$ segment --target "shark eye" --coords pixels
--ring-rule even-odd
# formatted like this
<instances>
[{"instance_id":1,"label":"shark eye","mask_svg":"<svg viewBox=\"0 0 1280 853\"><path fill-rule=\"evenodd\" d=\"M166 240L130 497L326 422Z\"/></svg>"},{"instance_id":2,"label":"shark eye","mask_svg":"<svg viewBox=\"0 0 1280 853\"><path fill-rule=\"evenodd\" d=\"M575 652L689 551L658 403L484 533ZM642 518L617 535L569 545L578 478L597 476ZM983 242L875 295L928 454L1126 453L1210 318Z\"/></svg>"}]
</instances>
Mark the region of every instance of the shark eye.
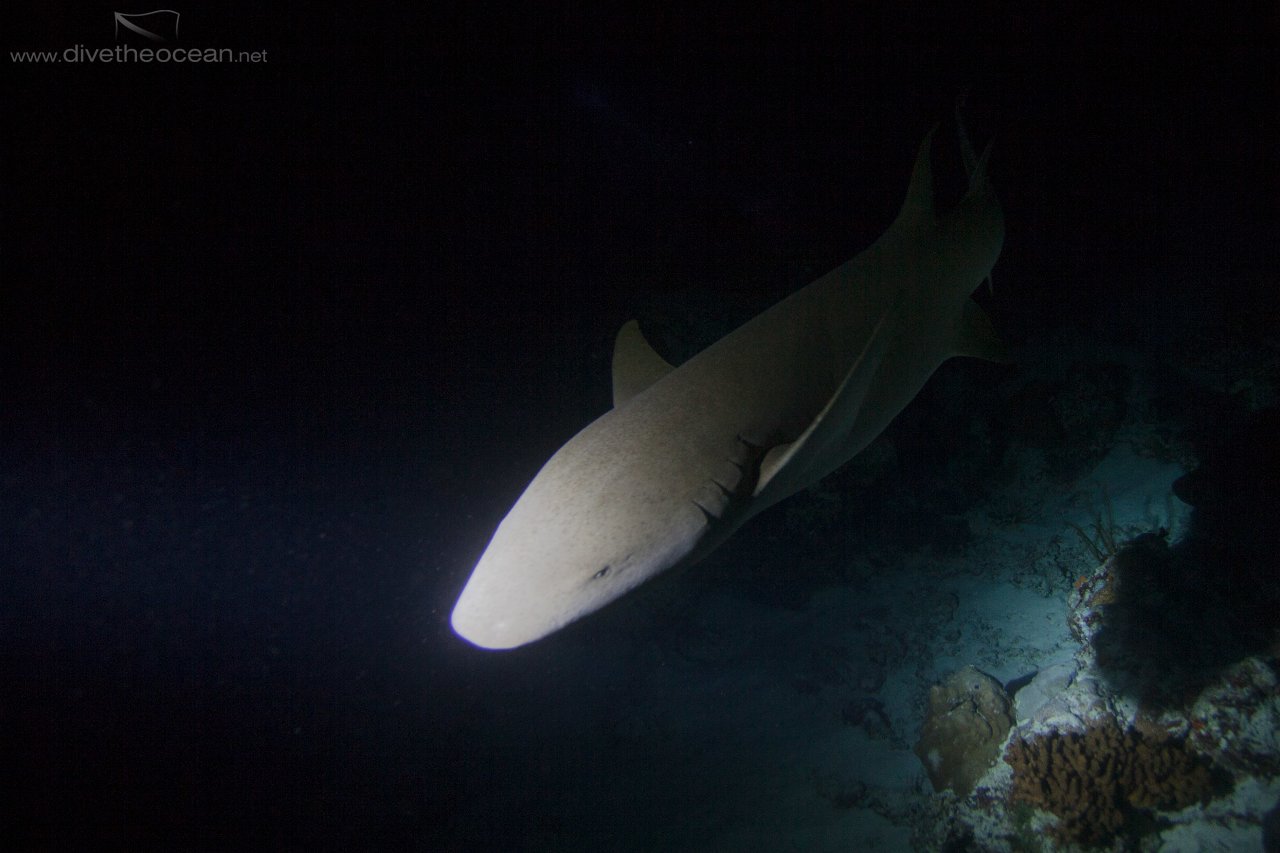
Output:
<instances>
[{"instance_id":1,"label":"shark eye","mask_svg":"<svg viewBox=\"0 0 1280 853\"><path fill-rule=\"evenodd\" d=\"M609 573L611 566L607 564L592 575L592 579L602 579Z\"/></svg>"}]
</instances>

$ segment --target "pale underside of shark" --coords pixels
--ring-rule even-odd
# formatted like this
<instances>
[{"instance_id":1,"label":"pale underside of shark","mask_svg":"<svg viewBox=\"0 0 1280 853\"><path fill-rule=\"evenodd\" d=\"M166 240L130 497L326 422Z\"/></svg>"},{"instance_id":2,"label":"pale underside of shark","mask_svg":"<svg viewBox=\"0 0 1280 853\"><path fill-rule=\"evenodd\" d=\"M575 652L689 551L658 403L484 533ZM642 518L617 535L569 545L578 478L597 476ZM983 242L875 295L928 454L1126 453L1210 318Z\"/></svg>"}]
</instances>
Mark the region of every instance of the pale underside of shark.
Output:
<instances>
[{"instance_id":1,"label":"pale underside of shark","mask_svg":"<svg viewBox=\"0 0 1280 853\"><path fill-rule=\"evenodd\" d=\"M1001 250L1004 231L1002 212L986 174L987 151L977 162L964 141L971 186L959 203L944 215L935 212L930 158L932 131L919 148L903 208L888 230L865 251L744 324L675 369L648 345L634 320L618 332L613 359L614 407L570 439L541 469L497 529L456 603L451 622L456 633L475 645L493 649L515 648L547 635L614 600L662 571L700 559L753 515L821 479L865 448L916 395L941 362L957 354L1002 361L1002 349L985 314L969 296L990 272Z\"/></svg>"}]
</instances>

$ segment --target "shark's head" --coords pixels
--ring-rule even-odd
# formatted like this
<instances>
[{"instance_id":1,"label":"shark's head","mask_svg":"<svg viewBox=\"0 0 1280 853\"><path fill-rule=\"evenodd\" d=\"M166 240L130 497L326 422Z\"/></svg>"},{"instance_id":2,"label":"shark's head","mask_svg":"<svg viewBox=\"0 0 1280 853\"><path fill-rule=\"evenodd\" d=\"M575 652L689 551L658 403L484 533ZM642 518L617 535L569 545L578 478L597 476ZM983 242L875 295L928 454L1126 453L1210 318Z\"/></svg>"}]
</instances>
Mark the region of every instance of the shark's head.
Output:
<instances>
[{"instance_id":1,"label":"shark's head","mask_svg":"<svg viewBox=\"0 0 1280 853\"><path fill-rule=\"evenodd\" d=\"M531 643L598 609L688 556L707 530L707 518L694 503L652 490L622 459L613 464L581 449L582 433L547 463L498 527L454 607L450 623L457 634L475 645L490 649L508 649Z\"/></svg>"}]
</instances>

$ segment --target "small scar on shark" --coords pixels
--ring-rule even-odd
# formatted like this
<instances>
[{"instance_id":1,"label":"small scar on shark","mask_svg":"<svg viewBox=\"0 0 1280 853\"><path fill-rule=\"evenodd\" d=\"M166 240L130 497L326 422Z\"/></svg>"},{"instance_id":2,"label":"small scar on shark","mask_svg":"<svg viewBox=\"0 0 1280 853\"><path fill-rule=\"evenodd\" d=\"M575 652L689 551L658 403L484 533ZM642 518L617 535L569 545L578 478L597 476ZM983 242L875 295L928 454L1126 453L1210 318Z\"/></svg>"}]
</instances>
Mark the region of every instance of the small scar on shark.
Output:
<instances>
[{"instance_id":1,"label":"small scar on shark","mask_svg":"<svg viewBox=\"0 0 1280 853\"><path fill-rule=\"evenodd\" d=\"M961 146L970 179L966 194L951 210L936 211L930 159L934 130L919 145L902 208L883 235L864 251L752 319L677 367L654 352L633 320L617 332L612 367L614 406L571 438L543 466L497 528L456 602L450 622L458 635L482 649L510 649L538 640L601 608L663 571L700 560L754 515L825 477L865 448L915 396L940 364L955 355L1006 361L990 320L970 296L989 276L1004 243L1004 216L986 171L990 147L976 158L960 125Z\"/></svg>"}]
</instances>

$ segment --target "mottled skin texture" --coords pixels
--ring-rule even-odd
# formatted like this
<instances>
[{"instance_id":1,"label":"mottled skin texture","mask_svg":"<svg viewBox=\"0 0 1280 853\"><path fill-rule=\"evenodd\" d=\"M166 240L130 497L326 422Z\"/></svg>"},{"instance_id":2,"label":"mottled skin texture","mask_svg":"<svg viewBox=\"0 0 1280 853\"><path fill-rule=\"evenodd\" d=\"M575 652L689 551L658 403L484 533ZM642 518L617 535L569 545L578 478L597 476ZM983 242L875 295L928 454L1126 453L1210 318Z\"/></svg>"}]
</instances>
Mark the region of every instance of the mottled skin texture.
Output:
<instances>
[{"instance_id":1,"label":"mottled skin texture","mask_svg":"<svg viewBox=\"0 0 1280 853\"><path fill-rule=\"evenodd\" d=\"M511 648L533 641L607 604L659 572L704 556L751 516L827 475L869 444L914 397L935 369L952 355L1001 356L985 317L968 297L994 266L1003 241L1003 217L981 162L964 199L947 215L935 215L929 154L932 134L921 145L902 212L881 238L862 253L751 320L673 370L648 348L633 322L619 333L614 366L615 406L572 438L547 462L500 525L457 602L451 621L457 634L484 648Z\"/></svg>"}]
</instances>

